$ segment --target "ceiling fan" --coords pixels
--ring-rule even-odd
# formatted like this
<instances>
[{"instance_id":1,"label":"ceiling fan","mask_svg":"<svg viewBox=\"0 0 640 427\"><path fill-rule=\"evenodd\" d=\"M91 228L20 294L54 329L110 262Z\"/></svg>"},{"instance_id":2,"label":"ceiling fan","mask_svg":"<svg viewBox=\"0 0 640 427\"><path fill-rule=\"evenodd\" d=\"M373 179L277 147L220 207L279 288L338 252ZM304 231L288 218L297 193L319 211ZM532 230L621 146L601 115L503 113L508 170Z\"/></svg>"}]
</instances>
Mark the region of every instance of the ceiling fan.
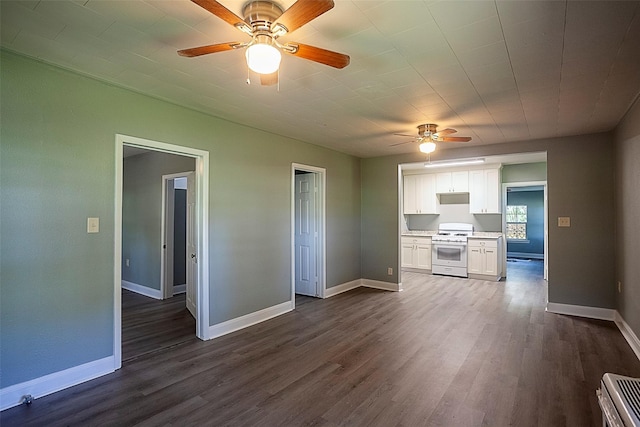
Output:
<instances>
[{"instance_id":1,"label":"ceiling fan","mask_svg":"<svg viewBox=\"0 0 640 427\"><path fill-rule=\"evenodd\" d=\"M447 128L437 132L437 124L422 124L418 126L418 136L415 136L413 141L407 141L390 145L393 146L397 146L412 142L418 142L420 151L426 153L430 153L435 151L436 146L435 142L467 142L471 140L471 137L467 137L445 136L457 132L455 129ZM394 135L411 137L413 135L399 134L394 134Z\"/></svg>"},{"instance_id":2,"label":"ceiling fan","mask_svg":"<svg viewBox=\"0 0 640 427\"><path fill-rule=\"evenodd\" d=\"M280 52L327 65L336 68L343 68L349 64L350 56L316 47L296 42L279 43L278 38L294 31L334 7L334 0L298 0L285 11L273 1L259 0L248 2L243 8L244 20L215 0L190 0L251 37L251 42L228 42L180 50L177 54L187 57L193 57L236 49L247 48L246 57L248 68L261 75L261 85L272 85L278 82L278 73L281 57Z\"/></svg>"}]
</instances>

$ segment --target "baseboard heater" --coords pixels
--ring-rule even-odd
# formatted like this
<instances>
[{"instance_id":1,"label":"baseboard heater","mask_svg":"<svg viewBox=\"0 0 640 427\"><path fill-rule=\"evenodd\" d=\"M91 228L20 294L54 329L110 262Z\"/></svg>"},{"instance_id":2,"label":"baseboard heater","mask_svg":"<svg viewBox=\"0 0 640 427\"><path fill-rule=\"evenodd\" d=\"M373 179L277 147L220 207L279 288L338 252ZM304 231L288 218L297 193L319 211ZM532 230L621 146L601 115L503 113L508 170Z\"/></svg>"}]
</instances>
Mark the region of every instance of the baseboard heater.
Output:
<instances>
[{"instance_id":1,"label":"baseboard heater","mask_svg":"<svg viewBox=\"0 0 640 427\"><path fill-rule=\"evenodd\" d=\"M601 381L600 387L596 392L602 412L603 427L640 427L640 378L633 378L609 373L605 373Z\"/></svg>"}]
</instances>

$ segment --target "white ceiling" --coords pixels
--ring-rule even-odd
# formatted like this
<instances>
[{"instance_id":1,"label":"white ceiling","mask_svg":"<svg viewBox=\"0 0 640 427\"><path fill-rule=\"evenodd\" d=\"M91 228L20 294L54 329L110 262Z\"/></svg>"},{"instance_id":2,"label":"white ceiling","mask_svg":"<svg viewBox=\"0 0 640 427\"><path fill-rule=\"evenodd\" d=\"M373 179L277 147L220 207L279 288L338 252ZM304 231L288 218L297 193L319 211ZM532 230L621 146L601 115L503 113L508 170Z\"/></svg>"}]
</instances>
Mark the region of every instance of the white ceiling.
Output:
<instances>
[{"instance_id":1,"label":"white ceiling","mask_svg":"<svg viewBox=\"0 0 640 427\"><path fill-rule=\"evenodd\" d=\"M473 137L469 144L489 144L613 130L640 92L640 1L505 1L337 0L334 8L291 34L284 35L280 41L297 41L351 55L351 64L342 70L285 55L281 67L280 88L246 83L247 71L243 52L229 51L191 59L176 55L178 49L231 41L248 41L248 36L188 0L39 0L0 1L1 44L4 48L235 122L362 157L405 153L417 150L416 144L390 145L409 140L392 133L416 134L418 124L432 123L459 130L456 135ZM245 1L219 0L239 16ZM294 0L279 3L286 9Z\"/></svg>"}]
</instances>

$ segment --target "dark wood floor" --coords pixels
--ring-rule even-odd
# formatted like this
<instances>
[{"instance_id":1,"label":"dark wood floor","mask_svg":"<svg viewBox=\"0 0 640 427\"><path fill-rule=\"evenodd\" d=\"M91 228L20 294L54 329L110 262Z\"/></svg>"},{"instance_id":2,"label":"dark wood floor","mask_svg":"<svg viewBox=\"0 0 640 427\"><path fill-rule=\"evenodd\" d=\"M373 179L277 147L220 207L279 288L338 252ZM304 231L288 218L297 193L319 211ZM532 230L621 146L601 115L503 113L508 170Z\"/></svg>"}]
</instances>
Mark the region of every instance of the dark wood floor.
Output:
<instances>
[{"instance_id":1,"label":"dark wood floor","mask_svg":"<svg viewBox=\"0 0 640 427\"><path fill-rule=\"evenodd\" d=\"M595 392L602 374L609 371L640 378L640 363L613 323L551 314L544 311L545 286L539 261L509 263L509 280L498 283L409 273L403 273L404 292L396 293L361 288L326 300L297 297L295 311L249 328L208 342L193 340L132 359L117 372L40 399L29 406L16 407L1 413L2 425L68 425L169 426L173 425L250 426L348 425L363 426L601 426Z\"/></svg>"},{"instance_id":2,"label":"dark wood floor","mask_svg":"<svg viewBox=\"0 0 640 427\"><path fill-rule=\"evenodd\" d=\"M197 340L195 333L196 328L195 320L188 311L185 304L185 294L180 294L165 300L158 300L122 289L122 359L124 364L137 357L166 349L189 340Z\"/></svg>"}]
</instances>

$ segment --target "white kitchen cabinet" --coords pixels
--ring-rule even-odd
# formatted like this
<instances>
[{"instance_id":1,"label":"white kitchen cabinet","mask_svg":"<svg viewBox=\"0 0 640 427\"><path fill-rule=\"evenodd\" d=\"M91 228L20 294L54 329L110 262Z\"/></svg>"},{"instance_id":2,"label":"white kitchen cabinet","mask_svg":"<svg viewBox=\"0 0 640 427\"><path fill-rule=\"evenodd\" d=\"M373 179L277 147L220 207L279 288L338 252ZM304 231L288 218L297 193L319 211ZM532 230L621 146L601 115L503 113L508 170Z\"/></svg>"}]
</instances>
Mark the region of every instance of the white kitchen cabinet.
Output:
<instances>
[{"instance_id":1,"label":"white kitchen cabinet","mask_svg":"<svg viewBox=\"0 0 640 427\"><path fill-rule=\"evenodd\" d=\"M404 183L403 190L403 214L438 214L438 206L435 185L436 187L436 178L434 174L420 174L418 175L405 175L403 178Z\"/></svg>"},{"instance_id":2,"label":"white kitchen cabinet","mask_svg":"<svg viewBox=\"0 0 640 427\"><path fill-rule=\"evenodd\" d=\"M473 170L469 172L468 183L469 181L469 195L470 213L475 214L491 213L496 214L501 213L501 205L500 201L501 187L500 168L492 168L494 169Z\"/></svg>"},{"instance_id":3,"label":"white kitchen cabinet","mask_svg":"<svg viewBox=\"0 0 640 427\"><path fill-rule=\"evenodd\" d=\"M465 170L463 171L443 172L436 174L436 192L440 194L445 193L464 193L469 192L469 172Z\"/></svg>"},{"instance_id":4,"label":"white kitchen cabinet","mask_svg":"<svg viewBox=\"0 0 640 427\"><path fill-rule=\"evenodd\" d=\"M401 237L401 267L406 268L410 268L422 270L431 270L431 237Z\"/></svg>"},{"instance_id":5,"label":"white kitchen cabinet","mask_svg":"<svg viewBox=\"0 0 640 427\"><path fill-rule=\"evenodd\" d=\"M502 252L502 238L494 239L474 239L470 238L468 241L468 261L467 270L470 278L499 281L502 274L501 250Z\"/></svg>"}]
</instances>

